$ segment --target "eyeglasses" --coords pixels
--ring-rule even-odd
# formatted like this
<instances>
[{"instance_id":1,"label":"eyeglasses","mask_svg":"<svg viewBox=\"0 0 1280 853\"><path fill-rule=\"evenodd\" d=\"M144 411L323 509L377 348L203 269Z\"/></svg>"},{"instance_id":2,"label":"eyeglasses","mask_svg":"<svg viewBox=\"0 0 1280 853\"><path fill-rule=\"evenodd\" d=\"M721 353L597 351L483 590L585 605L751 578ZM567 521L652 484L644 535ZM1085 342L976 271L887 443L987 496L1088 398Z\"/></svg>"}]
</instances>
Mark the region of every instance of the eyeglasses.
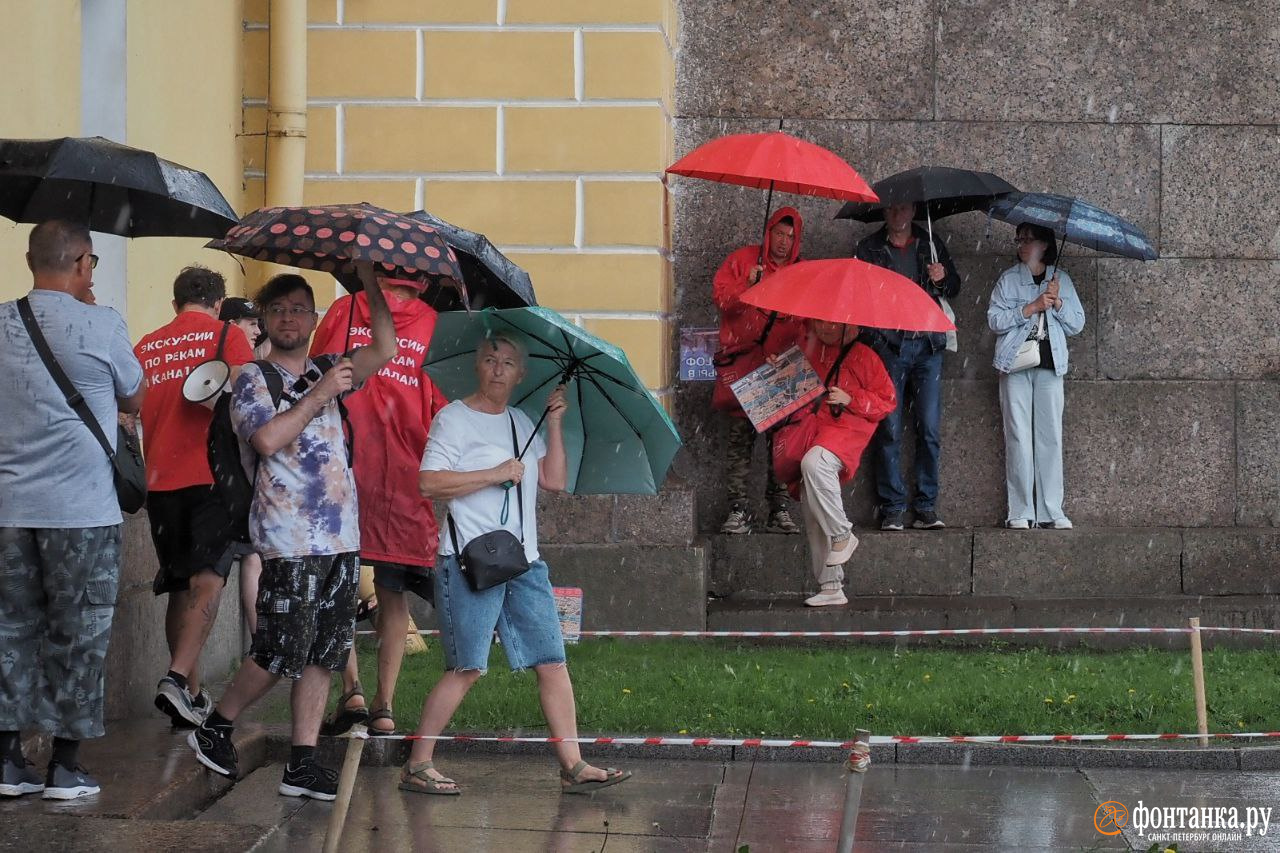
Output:
<instances>
[{"instance_id":1,"label":"eyeglasses","mask_svg":"<svg viewBox=\"0 0 1280 853\"><path fill-rule=\"evenodd\" d=\"M1014 239L1015 244L1022 245L1040 242L1038 238L1027 236L1021 236Z\"/></svg>"},{"instance_id":2,"label":"eyeglasses","mask_svg":"<svg viewBox=\"0 0 1280 853\"><path fill-rule=\"evenodd\" d=\"M91 253L83 253L76 258L74 263L79 263L80 260L87 256L90 260L90 269L96 269L99 261L99 256Z\"/></svg>"},{"instance_id":3,"label":"eyeglasses","mask_svg":"<svg viewBox=\"0 0 1280 853\"><path fill-rule=\"evenodd\" d=\"M263 310L266 315L277 318L282 317L286 315L297 318L315 314L314 309L308 308L301 306L288 306L272 305L264 308Z\"/></svg>"}]
</instances>

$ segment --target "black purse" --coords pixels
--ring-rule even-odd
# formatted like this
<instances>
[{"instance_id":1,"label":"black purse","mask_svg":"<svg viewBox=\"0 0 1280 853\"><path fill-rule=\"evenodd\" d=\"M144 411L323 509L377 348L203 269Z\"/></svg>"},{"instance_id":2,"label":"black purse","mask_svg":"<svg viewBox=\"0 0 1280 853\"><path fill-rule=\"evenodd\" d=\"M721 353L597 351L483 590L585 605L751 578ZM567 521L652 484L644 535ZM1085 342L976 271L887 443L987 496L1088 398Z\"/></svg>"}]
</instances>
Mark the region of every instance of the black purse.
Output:
<instances>
[{"instance_id":1,"label":"black purse","mask_svg":"<svg viewBox=\"0 0 1280 853\"><path fill-rule=\"evenodd\" d=\"M84 399L59 365L39 327L27 297L22 297L18 302L19 313L41 359L71 408L82 420L106 452L113 465L113 477L120 508L126 513L136 513L145 506L146 490L146 474L139 441L136 435L121 425L117 425L117 442L114 451Z\"/></svg>"},{"instance_id":2,"label":"black purse","mask_svg":"<svg viewBox=\"0 0 1280 853\"><path fill-rule=\"evenodd\" d=\"M447 521L454 551L458 556L462 573L472 590L479 592L509 581L528 571L529 567L525 554L522 535L520 539L505 529L488 532L473 539L460 549L455 525L450 514ZM513 456L518 459L520 455L514 417L509 413L513 446ZM516 491L521 530L523 530L523 513L522 488L520 484L511 484ZM506 498L509 502L509 490Z\"/></svg>"}]
</instances>

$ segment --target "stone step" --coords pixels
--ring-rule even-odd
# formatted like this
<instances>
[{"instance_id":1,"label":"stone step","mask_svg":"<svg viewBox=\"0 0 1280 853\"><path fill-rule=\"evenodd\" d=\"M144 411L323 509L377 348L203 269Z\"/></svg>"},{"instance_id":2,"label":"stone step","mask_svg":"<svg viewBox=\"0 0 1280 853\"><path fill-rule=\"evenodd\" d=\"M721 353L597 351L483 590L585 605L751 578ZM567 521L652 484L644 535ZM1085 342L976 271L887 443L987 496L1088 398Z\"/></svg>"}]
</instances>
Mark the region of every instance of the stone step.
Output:
<instances>
[{"instance_id":1,"label":"stone step","mask_svg":"<svg viewBox=\"0 0 1280 853\"><path fill-rule=\"evenodd\" d=\"M831 631L1034 627L1186 627L1190 617L1199 616L1204 626L1280 628L1280 612L1271 596L1133 596L1108 598L1030 597L958 595L929 596L852 596L847 607L804 607L801 596L761 598L742 597L708 602L707 626L710 631ZM1187 649L1189 638L1181 634L1012 634L943 638L857 638L839 642L866 642L975 645L995 641L1053 647L1086 646L1098 648L1141 646ZM1205 632L1204 646L1275 647L1275 636Z\"/></svg>"},{"instance_id":2,"label":"stone step","mask_svg":"<svg viewBox=\"0 0 1280 853\"><path fill-rule=\"evenodd\" d=\"M1090 528L1065 531L1041 530L1019 531L982 527L926 531L883 532L876 530L854 530L861 544L846 568L848 590L855 595L1007 595L1032 598L1140 596L1145 595L1265 596L1280 593L1280 530L1265 528ZM752 534L741 536L715 535L703 539L708 553L708 592L719 597L795 595L814 588L804 536Z\"/></svg>"}]
</instances>

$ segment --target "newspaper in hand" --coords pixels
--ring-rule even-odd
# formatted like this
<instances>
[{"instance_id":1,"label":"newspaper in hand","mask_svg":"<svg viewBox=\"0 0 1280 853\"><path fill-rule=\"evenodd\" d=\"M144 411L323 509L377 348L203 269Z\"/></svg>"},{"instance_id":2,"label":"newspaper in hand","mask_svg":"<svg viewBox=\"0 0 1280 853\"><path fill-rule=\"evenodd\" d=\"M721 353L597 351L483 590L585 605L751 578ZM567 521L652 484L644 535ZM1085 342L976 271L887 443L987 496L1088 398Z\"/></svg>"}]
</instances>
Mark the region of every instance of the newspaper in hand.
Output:
<instances>
[{"instance_id":1,"label":"newspaper in hand","mask_svg":"<svg viewBox=\"0 0 1280 853\"><path fill-rule=\"evenodd\" d=\"M566 644L573 644L579 641L582 619L583 592L581 588L568 588L554 587L552 590L560 623L563 640Z\"/></svg>"},{"instance_id":2,"label":"newspaper in hand","mask_svg":"<svg viewBox=\"0 0 1280 853\"><path fill-rule=\"evenodd\" d=\"M824 390L820 380L798 347L793 346L778 357L773 364L767 363L745 375L730 386L748 417L758 432L763 432L785 419L789 415L822 396Z\"/></svg>"}]
</instances>

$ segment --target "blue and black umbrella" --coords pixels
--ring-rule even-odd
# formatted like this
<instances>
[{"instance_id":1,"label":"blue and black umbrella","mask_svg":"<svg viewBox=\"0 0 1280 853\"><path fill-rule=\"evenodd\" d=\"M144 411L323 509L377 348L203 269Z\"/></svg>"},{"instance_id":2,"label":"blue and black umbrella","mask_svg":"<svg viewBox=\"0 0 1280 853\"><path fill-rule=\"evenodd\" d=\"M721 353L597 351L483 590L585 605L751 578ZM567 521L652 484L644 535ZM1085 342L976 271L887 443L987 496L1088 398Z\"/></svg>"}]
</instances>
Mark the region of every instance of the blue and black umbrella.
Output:
<instances>
[{"instance_id":1,"label":"blue and black umbrella","mask_svg":"<svg viewBox=\"0 0 1280 853\"><path fill-rule=\"evenodd\" d=\"M1158 253L1147 236L1136 226L1120 217L1075 198L1045 193L1024 193L1018 192L996 199L989 208L989 216L1014 225L1031 224L1048 228L1065 241L1110 254L1144 260L1156 260Z\"/></svg>"}]
</instances>

